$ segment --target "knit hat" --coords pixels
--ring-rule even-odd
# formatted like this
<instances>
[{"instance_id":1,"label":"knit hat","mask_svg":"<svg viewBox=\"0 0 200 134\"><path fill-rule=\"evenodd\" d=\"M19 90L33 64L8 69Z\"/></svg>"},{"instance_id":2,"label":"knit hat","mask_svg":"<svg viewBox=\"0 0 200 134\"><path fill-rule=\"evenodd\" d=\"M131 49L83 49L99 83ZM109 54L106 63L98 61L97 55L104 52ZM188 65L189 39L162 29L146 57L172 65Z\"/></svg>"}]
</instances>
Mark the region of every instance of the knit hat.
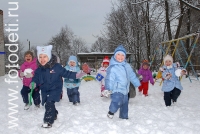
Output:
<instances>
[{"instance_id":1,"label":"knit hat","mask_svg":"<svg viewBox=\"0 0 200 134\"><path fill-rule=\"evenodd\" d=\"M149 67L149 63L148 60L144 59L142 63L142 67L144 65L148 65Z\"/></svg>"},{"instance_id":2,"label":"knit hat","mask_svg":"<svg viewBox=\"0 0 200 134\"><path fill-rule=\"evenodd\" d=\"M50 61L51 57L51 51L53 46L51 45L47 45L49 46L37 46L37 56L39 60L39 55L42 54L46 54L48 57Z\"/></svg>"},{"instance_id":3,"label":"knit hat","mask_svg":"<svg viewBox=\"0 0 200 134\"><path fill-rule=\"evenodd\" d=\"M114 54L114 58L118 53L122 53L126 58L126 52L125 48L121 45L120 45L115 49Z\"/></svg>"},{"instance_id":4,"label":"knit hat","mask_svg":"<svg viewBox=\"0 0 200 134\"><path fill-rule=\"evenodd\" d=\"M24 57L29 54L33 57L31 58L34 58L33 53L32 51L27 51L24 53Z\"/></svg>"},{"instance_id":5,"label":"knit hat","mask_svg":"<svg viewBox=\"0 0 200 134\"><path fill-rule=\"evenodd\" d=\"M118 54L120 53L124 55L125 56L127 55L122 51L117 51L114 56L114 57Z\"/></svg>"},{"instance_id":6,"label":"knit hat","mask_svg":"<svg viewBox=\"0 0 200 134\"><path fill-rule=\"evenodd\" d=\"M168 60L172 62L173 64L173 60L172 56L168 55L166 55L163 60L164 60L164 65L167 60Z\"/></svg>"},{"instance_id":7,"label":"knit hat","mask_svg":"<svg viewBox=\"0 0 200 134\"><path fill-rule=\"evenodd\" d=\"M107 64L109 65L109 57L107 56L105 56L102 63L104 64L102 65Z\"/></svg>"},{"instance_id":8,"label":"knit hat","mask_svg":"<svg viewBox=\"0 0 200 134\"><path fill-rule=\"evenodd\" d=\"M72 55L72 56L69 57L67 64L69 64L70 61L74 61L76 64L76 66L78 66L78 62L77 57Z\"/></svg>"}]
</instances>

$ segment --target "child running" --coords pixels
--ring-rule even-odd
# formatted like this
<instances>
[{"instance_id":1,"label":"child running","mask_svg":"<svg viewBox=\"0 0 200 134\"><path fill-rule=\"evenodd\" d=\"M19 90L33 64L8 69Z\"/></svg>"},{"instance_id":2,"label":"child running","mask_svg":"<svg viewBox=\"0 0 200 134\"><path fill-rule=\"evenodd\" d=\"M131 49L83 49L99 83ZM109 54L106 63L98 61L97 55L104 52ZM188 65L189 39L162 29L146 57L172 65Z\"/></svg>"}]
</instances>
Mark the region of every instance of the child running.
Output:
<instances>
[{"instance_id":1,"label":"child running","mask_svg":"<svg viewBox=\"0 0 200 134\"><path fill-rule=\"evenodd\" d=\"M140 92L144 91L143 92L143 95L146 96L148 96L149 80L151 84L154 85L154 81L153 78L152 73L149 68L149 65L148 60L143 60L142 66L141 67L138 71L138 74L142 76L140 76L141 80L140 79L141 83L141 86L138 87L139 91Z\"/></svg>"},{"instance_id":2,"label":"child running","mask_svg":"<svg viewBox=\"0 0 200 134\"><path fill-rule=\"evenodd\" d=\"M103 94L102 93L105 89L105 80L107 67L109 66L109 60L108 56L105 56L103 60L102 65L99 69L97 73L96 79L101 82L101 97L103 97Z\"/></svg>"},{"instance_id":3,"label":"child running","mask_svg":"<svg viewBox=\"0 0 200 134\"><path fill-rule=\"evenodd\" d=\"M64 82L64 86L65 86L67 90L67 94L68 96L69 102L72 102L74 106L75 105L79 105L80 103L80 94L78 90L79 90L80 83L80 79L73 79L65 78ZM67 65L65 67L66 70L74 72L79 72L80 70L79 66L78 65L77 57L75 56L70 56L67 63L66 63Z\"/></svg>"},{"instance_id":4,"label":"child running","mask_svg":"<svg viewBox=\"0 0 200 134\"><path fill-rule=\"evenodd\" d=\"M23 79L23 86L21 90L21 93L23 101L25 104L24 110L28 110L30 108L28 95L31 91L31 89L29 87L30 81L31 83L32 78L34 75L34 73L37 68L37 62L36 64L37 58L34 58L33 54L34 53L30 51L26 51L24 55L25 62L20 66L19 76ZM39 87L37 87L34 91L32 95L34 101L35 107L35 108L39 108L40 106L40 102L41 104L40 98Z\"/></svg>"},{"instance_id":5,"label":"child running","mask_svg":"<svg viewBox=\"0 0 200 134\"><path fill-rule=\"evenodd\" d=\"M45 109L44 120L43 118L44 124L41 126L45 128L50 128L54 122L57 118L58 111L56 110L55 106L55 102L59 102L60 101L60 97L62 90L62 81L61 77L73 79L76 79L82 76L82 74L88 73L88 69L86 65L82 70L86 73L81 72L77 73L76 72L68 71L64 68L58 63L57 62L57 57L51 54L52 49L52 45L47 45L49 46L37 46L37 54L39 65L38 69L35 72L35 74L30 85L29 84L30 88L32 86L37 87L35 86L40 85L41 89L42 99L42 105L46 104L45 105Z\"/></svg>"},{"instance_id":6,"label":"child running","mask_svg":"<svg viewBox=\"0 0 200 134\"><path fill-rule=\"evenodd\" d=\"M167 106L171 106L171 103L176 103L178 98L181 93L181 90L183 90L183 88L179 80L179 78L180 77L176 76L175 71L180 68L180 67L179 63L173 63L173 59L170 55L166 55L164 58L164 66L161 68L159 69L162 71L162 75L163 81L162 91L164 91L164 97L165 105ZM180 75L185 75L187 73L185 69L182 69L180 73Z\"/></svg>"},{"instance_id":7,"label":"child running","mask_svg":"<svg viewBox=\"0 0 200 134\"><path fill-rule=\"evenodd\" d=\"M110 61L110 64L107 70L107 74L105 80L105 86L104 95L109 96L107 95L111 93L111 102L109 107L109 111L107 115L110 119L112 119L114 115L114 113L116 113L118 109L120 109L119 116L119 118L124 119L128 119L128 97L130 82L136 87L140 86L140 82L130 65L126 61L126 52L125 48L121 45L119 45L115 50L113 55Z\"/></svg>"}]
</instances>

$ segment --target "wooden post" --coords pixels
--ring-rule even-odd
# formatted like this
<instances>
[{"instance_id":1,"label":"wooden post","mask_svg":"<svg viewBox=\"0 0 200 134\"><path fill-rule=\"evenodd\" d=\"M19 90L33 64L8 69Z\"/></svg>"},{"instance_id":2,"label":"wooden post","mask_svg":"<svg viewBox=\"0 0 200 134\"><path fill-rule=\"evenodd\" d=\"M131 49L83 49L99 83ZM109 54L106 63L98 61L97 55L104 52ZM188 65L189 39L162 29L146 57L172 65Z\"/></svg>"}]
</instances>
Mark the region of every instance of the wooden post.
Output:
<instances>
[{"instance_id":1,"label":"wooden post","mask_svg":"<svg viewBox=\"0 0 200 134\"><path fill-rule=\"evenodd\" d=\"M0 10L0 76L4 76L5 74L5 58L4 45L5 47L4 42L4 31L3 16L3 12L4 11Z\"/></svg>"}]
</instances>

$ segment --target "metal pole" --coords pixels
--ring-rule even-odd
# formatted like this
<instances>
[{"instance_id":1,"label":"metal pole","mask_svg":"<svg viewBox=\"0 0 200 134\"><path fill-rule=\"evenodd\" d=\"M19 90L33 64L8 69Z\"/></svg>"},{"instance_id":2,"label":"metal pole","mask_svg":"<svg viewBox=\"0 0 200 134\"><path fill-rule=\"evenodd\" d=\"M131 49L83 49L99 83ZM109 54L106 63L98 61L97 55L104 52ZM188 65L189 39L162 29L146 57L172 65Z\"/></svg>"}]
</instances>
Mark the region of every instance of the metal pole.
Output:
<instances>
[{"instance_id":1,"label":"metal pole","mask_svg":"<svg viewBox=\"0 0 200 134\"><path fill-rule=\"evenodd\" d=\"M30 49L30 40L29 42L29 51Z\"/></svg>"}]
</instances>

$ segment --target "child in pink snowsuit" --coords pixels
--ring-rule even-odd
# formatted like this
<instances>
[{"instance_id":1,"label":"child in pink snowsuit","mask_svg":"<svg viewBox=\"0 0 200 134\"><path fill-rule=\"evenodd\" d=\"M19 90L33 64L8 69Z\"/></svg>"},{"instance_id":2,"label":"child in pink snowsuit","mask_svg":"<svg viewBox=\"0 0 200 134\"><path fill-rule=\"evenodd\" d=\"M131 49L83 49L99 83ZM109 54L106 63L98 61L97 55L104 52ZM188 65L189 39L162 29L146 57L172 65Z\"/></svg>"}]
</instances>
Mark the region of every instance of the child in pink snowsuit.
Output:
<instances>
[{"instance_id":1,"label":"child in pink snowsuit","mask_svg":"<svg viewBox=\"0 0 200 134\"><path fill-rule=\"evenodd\" d=\"M101 84L101 97L103 97L102 92L103 91L105 90L105 84L106 70L109 65L109 60L108 56L105 56L103 60L102 65L99 69L97 73L97 77L96 77L99 82L100 80Z\"/></svg>"},{"instance_id":2,"label":"child in pink snowsuit","mask_svg":"<svg viewBox=\"0 0 200 134\"><path fill-rule=\"evenodd\" d=\"M25 104L24 110L28 110L30 106L29 107L29 103L28 94L30 93L31 89L29 87L31 80L32 82L32 77L34 76L34 72L37 68L37 58L34 58L33 56L33 52L29 51L27 51L26 53L25 51L24 57L25 61L20 67L19 75L23 80L23 88L21 89L21 93L23 100L23 101ZM40 106L40 95L39 90L34 90L33 94L32 94L35 106L37 107L35 108L39 108Z\"/></svg>"},{"instance_id":3,"label":"child in pink snowsuit","mask_svg":"<svg viewBox=\"0 0 200 134\"><path fill-rule=\"evenodd\" d=\"M143 90L143 95L146 96L148 96L148 90L149 80L151 84L154 85L154 81L153 78L152 73L149 68L149 64L147 60L143 60L143 62L141 67L138 71L138 74L142 76L140 76L141 82L141 86L137 87L139 88L139 92L142 92Z\"/></svg>"}]
</instances>

